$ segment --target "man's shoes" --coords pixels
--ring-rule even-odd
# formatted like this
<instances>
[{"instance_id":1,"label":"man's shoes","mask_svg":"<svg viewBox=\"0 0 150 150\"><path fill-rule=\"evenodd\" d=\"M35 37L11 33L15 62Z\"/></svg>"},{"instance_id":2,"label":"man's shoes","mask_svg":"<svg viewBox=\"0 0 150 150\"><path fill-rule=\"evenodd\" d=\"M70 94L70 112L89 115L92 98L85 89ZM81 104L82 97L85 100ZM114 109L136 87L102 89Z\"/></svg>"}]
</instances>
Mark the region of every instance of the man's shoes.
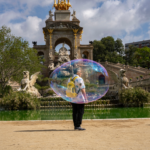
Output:
<instances>
[{"instance_id":1,"label":"man's shoes","mask_svg":"<svg viewBox=\"0 0 150 150\"><path fill-rule=\"evenodd\" d=\"M75 127L74 130L86 130L86 129L79 127Z\"/></svg>"}]
</instances>

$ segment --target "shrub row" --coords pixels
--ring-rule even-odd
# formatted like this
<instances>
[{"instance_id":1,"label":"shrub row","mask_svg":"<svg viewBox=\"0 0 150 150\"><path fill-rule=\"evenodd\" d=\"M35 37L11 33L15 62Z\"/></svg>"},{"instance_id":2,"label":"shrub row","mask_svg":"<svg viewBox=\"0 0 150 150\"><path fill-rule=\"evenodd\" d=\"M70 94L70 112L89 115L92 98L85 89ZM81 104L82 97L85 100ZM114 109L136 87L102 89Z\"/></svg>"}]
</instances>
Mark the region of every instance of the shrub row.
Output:
<instances>
[{"instance_id":1,"label":"shrub row","mask_svg":"<svg viewBox=\"0 0 150 150\"><path fill-rule=\"evenodd\" d=\"M33 96L28 93L24 92L10 92L10 93L6 95L1 99L0 100L0 106L4 107L5 109L14 110L23 110L32 109L36 109L40 108L40 101L37 97Z\"/></svg>"},{"instance_id":2,"label":"shrub row","mask_svg":"<svg viewBox=\"0 0 150 150\"><path fill-rule=\"evenodd\" d=\"M42 97L44 98L40 98L40 101L64 101L61 97L55 98L56 97L52 98L54 97L50 98L46 98Z\"/></svg>"},{"instance_id":3,"label":"shrub row","mask_svg":"<svg viewBox=\"0 0 150 150\"><path fill-rule=\"evenodd\" d=\"M64 99L60 98L40 98L40 101L64 101ZM106 97L103 99L104 98L100 99L98 100L106 100L110 99L110 97Z\"/></svg>"},{"instance_id":4,"label":"shrub row","mask_svg":"<svg viewBox=\"0 0 150 150\"><path fill-rule=\"evenodd\" d=\"M52 101L41 101L41 106L59 106L70 105L70 103L66 101L54 101L56 102ZM84 105L97 105L106 104L110 104L110 100L103 100L105 101L101 100L97 100L99 101L95 101Z\"/></svg>"},{"instance_id":5,"label":"shrub row","mask_svg":"<svg viewBox=\"0 0 150 150\"><path fill-rule=\"evenodd\" d=\"M4 107L5 109L14 110L20 110L35 109L40 108L40 104L42 106L59 106L70 105L69 102L65 101L61 98L41 98L39 99L33 96L28 93L24 92L9 92L9 93L3 96L4 97L0 99L0 106ZM134 88L132 89L128 89L122 90L119 94L119 103L123 105L124 106L140 106L144 103L146 103L150 102L150 93L141 88ZM98 100L84 105L97 105L106 104L110 104L110 100L105 100L99 99L101 100Z\"/></svg>"},{"instance_id":6,"label":"shrub row","mask_svg":"<svg viewBox=\"0 0 150 150\"><path fill-rule=\"evenodd\" d=\"M119 94L119 99L120 103L124 105L125 106L132 106L130 105L136 106L140 106L144 103L146 103L150 102L150 93L141 88L134 88L132 89L126 89L122 90Z\"/></svg>"}]
</instances>

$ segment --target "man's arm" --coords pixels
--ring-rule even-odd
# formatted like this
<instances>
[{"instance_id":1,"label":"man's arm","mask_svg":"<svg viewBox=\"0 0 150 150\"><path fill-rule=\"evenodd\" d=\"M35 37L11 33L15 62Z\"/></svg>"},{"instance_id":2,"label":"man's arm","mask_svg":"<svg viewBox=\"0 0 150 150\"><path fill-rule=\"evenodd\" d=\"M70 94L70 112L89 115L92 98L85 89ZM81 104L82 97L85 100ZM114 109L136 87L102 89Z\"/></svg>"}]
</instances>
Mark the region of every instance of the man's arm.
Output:
<instances>
[{"instance_id":1,"label":"man's arm","mask_svg":"<svg viewBox=\"0 0 150 150\"><path fill-rule=\"evenodd\" d=\"M82 89L81 90L81 91L85 99L85 102L88 103L88 100L87 100L85 88L84 88Z\"/></svg>"}]
</instances>

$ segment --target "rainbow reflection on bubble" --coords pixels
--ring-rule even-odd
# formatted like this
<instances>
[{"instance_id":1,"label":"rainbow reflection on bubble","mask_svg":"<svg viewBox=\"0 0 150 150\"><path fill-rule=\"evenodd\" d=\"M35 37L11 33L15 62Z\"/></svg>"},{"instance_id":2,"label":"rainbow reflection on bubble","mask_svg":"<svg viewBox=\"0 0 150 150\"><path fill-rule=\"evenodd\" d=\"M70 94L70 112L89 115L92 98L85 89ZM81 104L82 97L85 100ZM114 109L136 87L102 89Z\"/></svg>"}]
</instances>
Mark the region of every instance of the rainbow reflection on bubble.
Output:
<instances>
[{"instance_id":1,"label":"rainbow reflection on bubble","mask_svg":"<svg viewBox=\"0 0 150 150\"><path fill-rule=\"evenodd\" d=\"M80 68L80 69L82 73L81 78L83 79L85 86L86 95L89 103L97 100L103 97L107 92L109 88L109 77L107 72L105 68L100 64L94 61L86 59L77 59L69 62L65 63L53 71L50 76L51 82L50 80L50 85L53 90L57 95L62 97L65 100L74 103L84 103L84 102L81 97L75 98L73 98L67 97L66 92L68 80L74 75L73 70L76 68ZM80 94L81 95L82 91Z\"/></svg>"}]
</instances>

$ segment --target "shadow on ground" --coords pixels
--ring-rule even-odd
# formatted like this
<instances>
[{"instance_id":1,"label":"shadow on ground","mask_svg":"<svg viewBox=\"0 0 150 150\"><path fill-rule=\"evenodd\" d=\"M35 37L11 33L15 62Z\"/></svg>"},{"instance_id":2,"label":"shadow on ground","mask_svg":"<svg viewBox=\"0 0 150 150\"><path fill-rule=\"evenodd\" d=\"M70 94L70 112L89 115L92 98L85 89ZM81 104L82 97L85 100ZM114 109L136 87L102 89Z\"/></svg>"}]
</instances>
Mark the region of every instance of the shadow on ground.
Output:
<instances>
[{"instance_id":1,"label":"shadow on ground","mask_svg":"<svg viewBox=\"0 0 150 150\"><path fill-rule=\"evenodd\" d=\"M51 130L26 130L14 131L17 132L45 132L58 131L75 131L73 130L69 130L57 129L59 130L53 129L49 129Z\"/></svg>"}]
</instances>

